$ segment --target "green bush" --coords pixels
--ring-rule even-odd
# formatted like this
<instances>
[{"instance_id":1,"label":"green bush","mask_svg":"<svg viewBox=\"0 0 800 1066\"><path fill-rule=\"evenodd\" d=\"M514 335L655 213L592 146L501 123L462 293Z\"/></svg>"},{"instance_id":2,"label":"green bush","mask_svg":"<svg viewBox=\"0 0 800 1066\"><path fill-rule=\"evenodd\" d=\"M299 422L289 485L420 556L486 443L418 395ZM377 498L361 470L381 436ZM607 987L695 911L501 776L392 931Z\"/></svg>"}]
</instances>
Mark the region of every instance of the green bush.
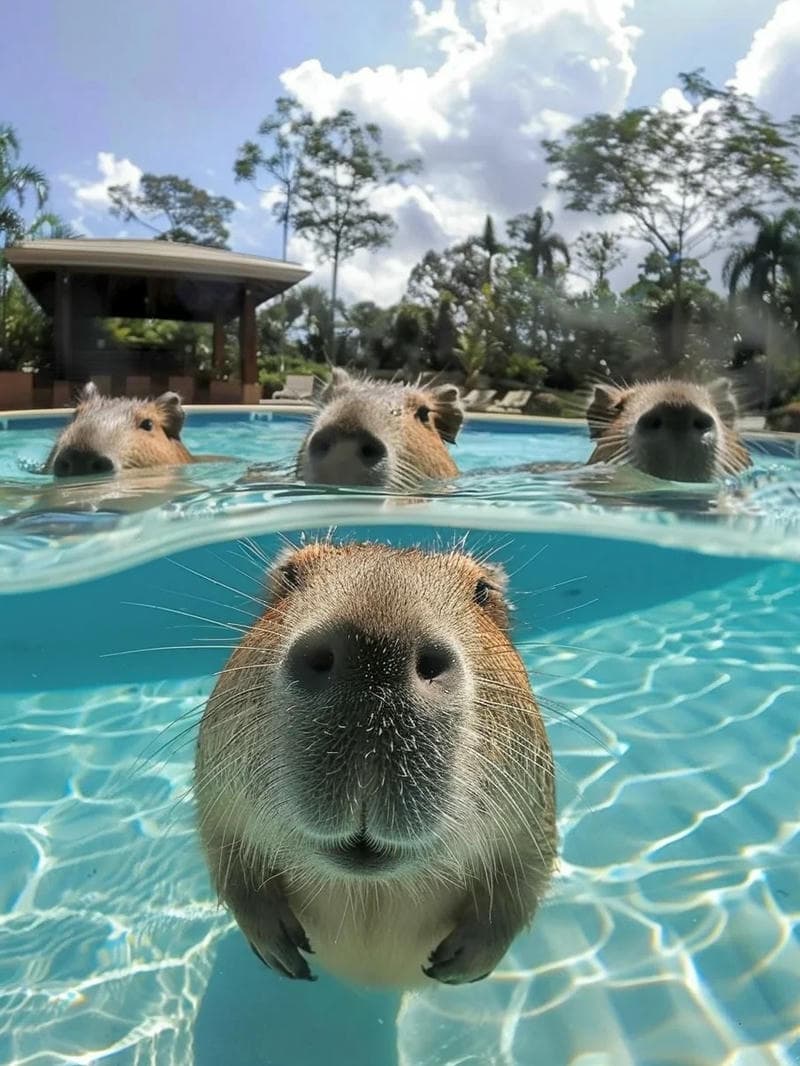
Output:
<instances>
[{"instance_id":1,"label":"green bush","mask_svg":"<svg viewBox=\"0 0 800 1066\"><path fill-rule=\"evenodd\" d=\"M504 376L510 379L522 382L531 387L535 387L541 384L546 374L546 369L540 361L534 357L515 353L508 358Z\"/></svg>"},{"instance_id":2,"label":"green bush","mask_svg":"<svg viewBox=\"0 0 800 1066\"><path fill-rule=\"evenodd\" d=\"M259 373L259 384L262 386L267 397L271 397L274 393L283 387L285 376L278 373L273 373L262 369Z\"/></svg>"}]
</instances>

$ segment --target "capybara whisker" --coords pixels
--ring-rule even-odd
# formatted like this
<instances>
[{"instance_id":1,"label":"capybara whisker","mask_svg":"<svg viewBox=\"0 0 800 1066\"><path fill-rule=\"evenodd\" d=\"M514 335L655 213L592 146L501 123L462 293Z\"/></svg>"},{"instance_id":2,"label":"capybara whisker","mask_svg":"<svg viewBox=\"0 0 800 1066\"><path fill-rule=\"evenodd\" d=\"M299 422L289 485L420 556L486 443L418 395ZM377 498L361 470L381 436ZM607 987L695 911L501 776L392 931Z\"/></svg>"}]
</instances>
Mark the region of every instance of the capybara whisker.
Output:
<instances>
[{"instance_id":1,"label":"capybara whisker","mask_svg":"<svg viewBox=\"0 0 800 1066\"><path fill-rule=\"evenodd\" d=\"M523 665L509 638L504 571L454 548L440 553L367 544L335 545L330 538L283 552L269 570L264 614L247 632L219 677L201 720L195 770L199 831L216 890L264 961L280 973L309 980L308 946L321 966L358 983L412 987L433 980L455 983L481 978L496 966L515 935L531 921L549 882L556 855L554 771L547 733Z\"/></svg>"}]
</instances>

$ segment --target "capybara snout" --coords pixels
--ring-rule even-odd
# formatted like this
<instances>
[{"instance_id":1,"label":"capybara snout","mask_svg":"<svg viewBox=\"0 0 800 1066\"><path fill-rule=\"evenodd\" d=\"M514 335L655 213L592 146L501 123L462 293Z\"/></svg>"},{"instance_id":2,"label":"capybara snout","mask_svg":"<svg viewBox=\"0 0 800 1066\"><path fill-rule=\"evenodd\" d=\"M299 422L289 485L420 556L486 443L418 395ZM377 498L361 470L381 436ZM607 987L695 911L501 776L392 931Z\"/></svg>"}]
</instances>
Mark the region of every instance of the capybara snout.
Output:
<instances>
[{"instance_id":1,"label":"capybara snout","mask_svg":"<svg viewBox=\"0 0 800 1066\"><path fill-rule=\"evenodd\" d=\"M173 392L167 392L153 400L102 397L90 381L80 394L73 418L59 436L45 464L44 471L60 478L114 474L124 470L192 463L192 458L180 438L185 416L179 396Z\"/></svg>"},{"instance_id":2,"label":"capybara snout","mask_svg":"<svg viewBox=\"0 0 800 1066\"><path fill-rule=\"evenodd\" d=\"M705 386L678 380L653 381L622 388L606 385L596 385L586 413L590 434L597 444L588 462L630 465L653 477L680 482L708 482L725 475L738 473L747 468L751 461L746 447L736 429L737 405L728 380L721 378Z\"/></svg>"},{"instance_id":3,"label":"capybara snout","mask_svg":"<svg viewBox=\"0 0 800 1066\"><path fill-rule=\"evenodd\" d=\"M301 447L297 459L297 476L311 484L372 487L378 489L413 489L427 481L454 477L459 473L446 445L455 441L464 417L458 390L454 385L428 386L407 386L354 378L341 368L333 368L331 381L321 396L321 406Z\"/></svg>"}]
</instances>

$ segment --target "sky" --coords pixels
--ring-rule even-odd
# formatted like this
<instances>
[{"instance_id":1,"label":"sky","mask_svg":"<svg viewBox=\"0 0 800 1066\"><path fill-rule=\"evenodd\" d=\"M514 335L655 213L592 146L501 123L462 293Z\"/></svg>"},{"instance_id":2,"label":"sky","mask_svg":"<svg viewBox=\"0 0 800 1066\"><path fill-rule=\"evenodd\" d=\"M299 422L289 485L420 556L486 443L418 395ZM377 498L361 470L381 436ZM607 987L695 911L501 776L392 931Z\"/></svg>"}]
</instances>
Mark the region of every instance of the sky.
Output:
<instances>
[{"instance_id":1,"label":"sky","mask_svg":"<svg viewBox=\"0 0 800 1066\"><path fill-rule=\"evenodd\" d=\"M586 222L563 210L556 194L544 188L547 170L538 141L558 134L585 114L659 103L680 72L702 66L717 85L732 80L780 118L800 110L800 0L336 0L142 0L125 5L99 0L43 0L3 5L4 45L0 62L0 121L13 124L22 143L22 159L43 169L51 181L51 207L86 236L148 236L147 231L113 218L108 211L107 185L127 181L136 184L143 172L174 173L238 202L229 240L233 250L278 257L281 236L259 192L232 179L237 146L252 136L280 93L293 92L317 118L344 106L383 127L385 148L398 158L420 155L425 169L412 183L380 193L376 205L393 216L399 228L391 247L378 253L360 253L341 270L340 291L347 300L371 299L386 305L401 297L411 268L429 248L440 249L480 229L487 212L499 222L541 204L555 212L557 230L570 239ZM289 256L314 269L313 248L294 237ZM327 285L330 269L323 263L311 279Z\"/></svg>"}]
</instances>

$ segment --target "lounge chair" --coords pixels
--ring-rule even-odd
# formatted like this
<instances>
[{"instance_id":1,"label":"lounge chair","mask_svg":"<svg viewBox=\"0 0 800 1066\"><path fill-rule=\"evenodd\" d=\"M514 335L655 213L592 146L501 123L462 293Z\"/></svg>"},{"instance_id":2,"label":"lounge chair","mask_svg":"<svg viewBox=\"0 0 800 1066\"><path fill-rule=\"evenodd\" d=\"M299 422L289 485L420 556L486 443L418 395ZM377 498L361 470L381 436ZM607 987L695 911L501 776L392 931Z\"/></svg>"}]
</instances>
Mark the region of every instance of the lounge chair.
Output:
<instances>
[{"instance_id":1,"label":"lounge chair","mask_svg":"<svg viewBox=\"0 0 800 1066\"><path fill-rule=\"evenodd\" d=\"M299 403L310 403L314 395L315 380L313 375L291 375L287 376L285 387L275 392L269 402Z\"/></svg>"},{"instance_id":2,"label":"lounge chair","mask_svg":"<svg viewBox=\"0 0 800 1066\"><path fill-rule=\"evenodd\" d=\"M462 401L466 409L470 411L485 411L492 403L497 394L497 390L483 389L473 389L464 396Z\"/></svg>"},{"instance_id":3,"label":"lounge chair","mask_svg":"<svg viewBox=\"0 0 800 1066\"><path fill-rule=\"evenodd\" d=\"M509 392L499 401L491 406L491 411L498 413L515 413L520 414L528 404L532 395L532 390L514 390Z\"/></svg>"}]
</instances>

